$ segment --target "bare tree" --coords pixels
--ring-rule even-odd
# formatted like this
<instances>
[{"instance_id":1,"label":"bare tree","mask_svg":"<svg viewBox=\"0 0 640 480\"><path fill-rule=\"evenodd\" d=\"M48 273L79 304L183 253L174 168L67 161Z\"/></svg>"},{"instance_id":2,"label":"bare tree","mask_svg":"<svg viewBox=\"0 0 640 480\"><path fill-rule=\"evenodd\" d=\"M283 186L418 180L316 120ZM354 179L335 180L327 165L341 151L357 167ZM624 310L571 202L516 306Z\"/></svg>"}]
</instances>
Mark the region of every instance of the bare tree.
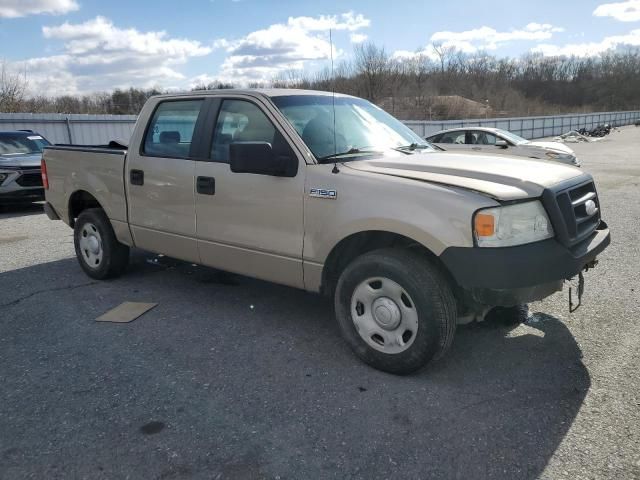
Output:
<instances>
[{"instance_id":1,"label":"bare tree","mask_svg":"<svg viewBox=\"0 0 640 480\"><path fill-rule=\"evenodd\" d=\"M19 111L22 103L25 97L27 86L26 72L22 74L11 71L7 63L3 60L0 64L0 111L10 113Z\"/></svg>"},{"instance_id":2,"label":"bare tree","mask_svg":"<svg viewBox=\"0 0 640 480\"><path fill-rule=\"evenodd\" d=\"M354 61L356 72L364 79L364 96L370 100L375 101L379 99L384 88L384 84L385 76L388 72L389 64L389 58L383 47L379 47L369 41L361 44L356 45L354 49Z\"/></svg>"},{"instance_id":3,"label":"bare tree","mask_svg":"<svg viewBox=\"0 0 640 480\"><path fill-rule=\"evenodd\" d=\"M455 47L449 46L444 46L441 42L436 42L431 45L432 48L439 60L441 67L441 73L445 73L445 64L446 66L451 58L452 58L456 51Z\"/></svg>"}]
</instances>

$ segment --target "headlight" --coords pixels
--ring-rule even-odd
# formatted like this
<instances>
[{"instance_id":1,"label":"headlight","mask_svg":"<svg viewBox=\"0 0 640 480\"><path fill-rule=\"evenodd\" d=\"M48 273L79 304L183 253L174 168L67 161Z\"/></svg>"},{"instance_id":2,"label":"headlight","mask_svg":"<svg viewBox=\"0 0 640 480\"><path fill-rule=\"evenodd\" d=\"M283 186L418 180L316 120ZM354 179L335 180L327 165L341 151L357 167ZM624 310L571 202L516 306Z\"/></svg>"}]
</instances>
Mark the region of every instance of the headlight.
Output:
<instances>
[{"instance_id":1,"label":"headlight","mask_svg":"<svg viewBox=\"0 0 640 480\"><path fill-rule=\"evenodd\" d=\"M554 237L554 232L548 217L539 200L479 210L474 216L474 233L478 247L502 247L525 244Z\"/></svg>"},{"instance_id":2,"label":"headlight","mask_svg":"<svg viewBox=\"0 0 640 480\"><path fill-rule=\"evenodd\" d=\"M9 175L9 173L0 172L0 186Z\"/></svg>"}]
</instances>

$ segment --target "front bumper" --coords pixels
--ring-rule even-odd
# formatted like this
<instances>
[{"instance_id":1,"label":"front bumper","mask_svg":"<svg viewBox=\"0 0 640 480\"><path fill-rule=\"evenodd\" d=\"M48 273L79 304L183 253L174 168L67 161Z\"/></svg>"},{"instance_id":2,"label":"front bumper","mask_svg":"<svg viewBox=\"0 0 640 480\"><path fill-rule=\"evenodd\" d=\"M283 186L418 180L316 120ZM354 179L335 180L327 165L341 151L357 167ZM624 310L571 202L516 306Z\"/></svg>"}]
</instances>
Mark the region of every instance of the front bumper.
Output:
<instances>
[{"instance_id":1,"label":"front bumper","mask_svg":"<svg viewBox=\"0 0 640 480\"><path fill-rule=\"evenodd\" d=\"M555 239L547 240L519 246L498 248L460 247L452 247L445 249L440 258L461 288L471 295L475 301L489 305L502 305L507 306L539 300L562 288L563 281L576 275L595 259L610 243L610 232L605 222L601 221L599 226L588 238L571 248L565 247Z\"/></svg>"},{"instance_id":2,"label":"front bumper","mask_svg":"<svg viewBox=\"0 0 640 480\"><path fill-rule=\"evenodd\" d=\"M0 188L0 202L3 203L37 201L45 200L44 188L25 188L6 190Z\"/></svg>"},{"instance_id":3,"label":"front bumper","mask_svg":"<svg viewBox=\"0 0 640 480\"><path fill-rule=\"evenodd\" d=\"M8 177L1 182L0 187L0 202L4 203L19 202L44 200L45 196L41 178L40 168L15 169L7 167L2 168L3 173L9 173Z\"/></svg>"}]
</instances>

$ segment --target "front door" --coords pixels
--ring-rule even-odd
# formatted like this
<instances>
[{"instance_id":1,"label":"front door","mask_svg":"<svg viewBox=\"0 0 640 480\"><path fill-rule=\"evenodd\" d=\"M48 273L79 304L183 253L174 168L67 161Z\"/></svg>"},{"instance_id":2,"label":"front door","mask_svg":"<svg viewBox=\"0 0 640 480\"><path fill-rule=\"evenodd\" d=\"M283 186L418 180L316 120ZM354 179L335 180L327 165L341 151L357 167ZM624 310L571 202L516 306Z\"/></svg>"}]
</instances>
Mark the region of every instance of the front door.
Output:
<instances>
[{"instance_id":1,"label":"front door","mask_svg":"<svg viewBox=\"0 0 640 480\"><path fill-rule=\"evenodd\" d=\"M277 125L277 120L267 107L250 98L229 98L217 101L217 115L212 116L213 128L209 162L196 162L196 210L198 245L202 264L296 287L303 287L303 273L302 269L304 169L302 160L297 157ZM230 145L235 142L267 142L271 144L276 155L288 155L298 159L299 167L294 177L281 177L258 174L232 172L230 168Z\"/></svg>"},{"instance_id":2,"label":"front door","mask_svg":"<svg viewBox=\"0 0 640 480\"><path fill-rule=\"evenodd\" d=\"M191 150L194 144L196 127L199 117L204 116L204 101L199 99L161 101L156 107L148 126L139 151L129 150L126 177L129 221L135 245L140 248L165 254L191 262L199 262L196 235L194 180L196 161L192 160Z\"/></svg>"}]
</instances>

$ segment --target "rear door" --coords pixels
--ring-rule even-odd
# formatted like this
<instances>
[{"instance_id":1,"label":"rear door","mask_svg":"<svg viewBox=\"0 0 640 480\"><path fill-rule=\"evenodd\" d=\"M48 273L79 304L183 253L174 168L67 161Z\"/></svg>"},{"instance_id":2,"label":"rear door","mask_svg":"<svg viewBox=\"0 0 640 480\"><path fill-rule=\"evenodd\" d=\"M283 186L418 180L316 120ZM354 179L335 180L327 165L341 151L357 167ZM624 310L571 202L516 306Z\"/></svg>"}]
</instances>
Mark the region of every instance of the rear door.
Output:
<instances>
[{"instance_id":1,"label":"rear door","mask_svg":"<svg viewBox=\"0 0 640 480\"><path fill-rule=\"evenodd\" d=\"M205 116L208 103L201 97L160 100L155 107L139 145L139 149L129 149L126 175L129 223L136 247L165 254L191 262L199 262L196 235L195 200L195 155L198 145L199 138L197 133Z\"/></svg>"},{"instance_id":2,"label":"rear door","mask_svg":"<svg viewBox=\"0 0 640 480\"><path fill-rule=\"evenodd\" d=\"M217 98L210 111L210 162L196 162L196 208L198 243L202 264L296 287L303 287L302 255L303 237L304 160L291 147L275 113L255 97L240 97ZM269 142L277 155L290 156L298 160L297 174L292 177L281 177L259 174L231 172L229 161L229 146L235 142Z\"/></svg>"}]
</instances>

